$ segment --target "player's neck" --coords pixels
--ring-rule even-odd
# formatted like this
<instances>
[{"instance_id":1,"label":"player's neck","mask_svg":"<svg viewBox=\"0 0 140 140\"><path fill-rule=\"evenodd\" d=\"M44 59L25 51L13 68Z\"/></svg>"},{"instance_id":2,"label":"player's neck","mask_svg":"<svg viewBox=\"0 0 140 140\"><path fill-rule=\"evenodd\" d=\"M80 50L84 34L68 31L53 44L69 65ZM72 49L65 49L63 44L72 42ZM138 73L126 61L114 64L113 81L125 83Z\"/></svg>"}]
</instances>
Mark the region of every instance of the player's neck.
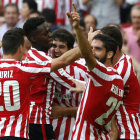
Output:
<instances>
[{"instance_id":1,"label":"player's neck","mask_svg":"<svg viewBox=\"0 0 140 140\"><path fill-rule=\"evenodd\" d=\"M43 48L37 45L32 45L32 47L39 51L41 51L47 53L48 53L48 50L47 49L43 50L45 49L41 49Z\"/></svg>"},{"instance_id":2,"label":"player's neck","mask_svg":"<svg viewBox=\"0 0 140 140\"><path fill-rule=\"evenodd\" d=\"M122 56L124 54L120 51L117 53L116 53L113 59L113 66L117 63Z\"/></svg>"},{"instance_id":3,"label":"player's neck","mask_svg":"<svg viewBox=\"0 0 140 140\"><path fill-rule=\"evenodd\" d=\"M5 55L4 54L3 59L13 59L19 61L20 61L20 58L16 55Z\"/></svg>"},{"instance_id":4,"label":"player's neck","mask_svg":"<svg viewBox=\"0 0 140 140\"><path fill-rule=\"evenodd\" d=\"M112 64L110 59L109 60L105 60L107 61L103 64L107 67L112 67Z\"/></svg>"}]
</instances>

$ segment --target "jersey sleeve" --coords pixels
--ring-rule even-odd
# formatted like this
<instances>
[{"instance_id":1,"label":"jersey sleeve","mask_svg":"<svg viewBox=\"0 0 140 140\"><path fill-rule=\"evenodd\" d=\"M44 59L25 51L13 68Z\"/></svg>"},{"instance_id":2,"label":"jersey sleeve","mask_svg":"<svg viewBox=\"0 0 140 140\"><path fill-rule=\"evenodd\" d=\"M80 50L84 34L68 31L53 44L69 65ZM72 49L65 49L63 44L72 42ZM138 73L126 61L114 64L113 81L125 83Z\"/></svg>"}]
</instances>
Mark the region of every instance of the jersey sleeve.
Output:
<instances>
[{"instance_id":1,"label":"jersey sleeve","mask_svg":"<svg viewBox=\"0 0 140 140\"><path fill-rule=\"evenodd\" d=\"M113 81L115 79L122 79L121 76L118 75L116 70L115 70L112 68L108 68L103 64L97 61L97 64L95 68L88 72L88 74L92 81L94 82L95 86L103 86L101 85L105 84L105 82L109 81Z\"/></svg>"},{"instance_id":2,"label":"jersey sleeve","mask_svg":"<svg viewBox=\"0 0 140 140\"><path fill-rule=\"evenodd\" d=\"M118 66L117 71L121 76L123 80L124 84L125 85L131 73L131 68L132 70L134 69L130 67L133 67L132 60L131 58L125 58L127 59L123 59L123 60L119 62L119 68Z\"/></svg>"},{"instance_id":3,"label":"jersey sleeve","mask_svg":"<svg viewBox=\"0 0 140 140\"><path fill-rule=\"evenodd\" d=\"M57 71L52 72L50 73L50 77L59 84L63 86L68 89L73 88L73 82L71 80L74 78L68 74L62 67L61 69L60 69Z\"/></svg>"},{"instance_id":4,"label":"jersey sleeve","mask_svg":"<svg viewBox=\"0 0 140 140\"><path fill-rule=\"evenodd\" d=\"M38 61L33 61L25 62L27 61L22 61L21 68L23 71L28 73L30 77L38 76L41 75L45 75L43 74L48 75L49 75L51 71L51 60L49 61L44 61L36 62Z\"/></svg>"}]
</instances>

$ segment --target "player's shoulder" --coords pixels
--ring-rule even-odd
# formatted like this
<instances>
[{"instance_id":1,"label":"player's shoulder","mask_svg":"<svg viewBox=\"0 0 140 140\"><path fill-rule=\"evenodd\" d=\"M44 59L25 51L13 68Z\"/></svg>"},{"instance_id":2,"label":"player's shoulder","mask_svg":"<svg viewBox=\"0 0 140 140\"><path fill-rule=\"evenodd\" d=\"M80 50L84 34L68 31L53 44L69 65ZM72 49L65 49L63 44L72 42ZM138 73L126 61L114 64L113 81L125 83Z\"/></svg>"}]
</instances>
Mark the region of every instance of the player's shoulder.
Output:
<instances>
[{"instance_id":1,"label":"player's shoulder","mask_svg":"<svg viewBox=\"0 0 140 140\"><path fill-rule=\"evenodd\" d=\"M111 81L115 79L119 79L122 80L122 77L118 74L117 70L112 67L107 67L103 64L101 62L97 61L97 65L96 66L92 71L98 75L102 76L103 80L104 78L108 81L109 79Z\"/></svg>"},{"instance_id":2,"label":"player's shoulder","mask_svg":"<svg viewBox=\"0 0 140 140\"><path fill-rule=\"evenodd\" d=\"M28 58L32 60L33 59L37 61L43 61L52 60L52 57L48 55L49 54L42 51L38 51L37 49L33 48L32 48L28 51L27 58Z\"/></svg>"}]
</instances>

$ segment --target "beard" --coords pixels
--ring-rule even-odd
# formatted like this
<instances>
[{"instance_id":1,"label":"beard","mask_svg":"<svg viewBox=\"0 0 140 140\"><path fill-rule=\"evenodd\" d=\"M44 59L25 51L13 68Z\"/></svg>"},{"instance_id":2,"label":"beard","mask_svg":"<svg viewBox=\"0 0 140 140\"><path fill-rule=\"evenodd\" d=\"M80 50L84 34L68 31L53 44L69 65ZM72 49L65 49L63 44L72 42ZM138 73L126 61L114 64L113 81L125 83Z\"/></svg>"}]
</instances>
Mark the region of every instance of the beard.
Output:
<instances>
[{"instance_id":1,"label":"beard","mask_svg":"<svg viewBox=\"0 0 140 140\"><path fill-rule=\"evenodd\" d=\"M99 59L99 57L95 56L94 57L100 62L104 64L105 63L107 58L107 54L105 54L105 56Z\"/></svg>"}]
</instances>

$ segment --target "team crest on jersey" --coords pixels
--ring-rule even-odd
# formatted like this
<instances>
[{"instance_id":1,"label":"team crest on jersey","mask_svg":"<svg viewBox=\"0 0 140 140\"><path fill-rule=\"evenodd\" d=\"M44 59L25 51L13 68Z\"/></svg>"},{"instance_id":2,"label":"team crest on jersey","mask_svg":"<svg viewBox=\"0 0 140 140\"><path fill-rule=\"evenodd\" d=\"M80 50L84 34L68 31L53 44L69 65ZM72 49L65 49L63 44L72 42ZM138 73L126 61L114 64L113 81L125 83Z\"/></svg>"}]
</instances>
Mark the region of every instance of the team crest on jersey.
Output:
<instances>
[{"instance_id":1,"label":"team crest on jersey","mask_svg":"<svg viewBox=\"0 0 140 140\"><path fill-rule=\"evenodd\" d=\"M63 76L65 72L63 68L59 68L61 69L58 69L58 72Z\"/></svg>"},{"instance_id":2,"label":"team crest on jersey","mask_svg":"<svg viewBox=\"0 0 140 140\"><path fill-rule=\"evenodd\" d=\"M43 64L43 61L39 62L36 62L41 65Z\"/></svg>"}]
</instances>

